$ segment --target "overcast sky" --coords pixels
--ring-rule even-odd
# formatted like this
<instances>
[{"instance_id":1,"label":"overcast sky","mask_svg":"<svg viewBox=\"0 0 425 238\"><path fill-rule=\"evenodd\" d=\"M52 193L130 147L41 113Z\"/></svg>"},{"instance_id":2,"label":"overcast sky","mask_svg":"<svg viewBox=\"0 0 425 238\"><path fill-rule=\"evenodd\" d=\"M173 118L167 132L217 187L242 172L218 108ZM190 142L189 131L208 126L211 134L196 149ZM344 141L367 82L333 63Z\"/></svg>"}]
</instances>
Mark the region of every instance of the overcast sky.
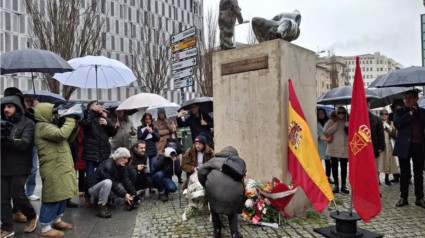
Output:
<instances>
[{"instance_id":1,"label":"overcast sky","mask_svg":"<svg viewBox=\"0 0 425 238\"><path fill-rule=\"evenodd\" d=\"M406 67L414 65L421 66L421 48L420 15L425 13L425 8L422 0L322 0L318 1L312 0L238 0L244 19L250 20L254 17L261 17L269 19L282 12L291 12L296 9L300 11L302 18L300 26L301 32L300 37L292 43L316 52L323 50L333 50L337 56L351 56L372 53L377 51L386 56L392 58ZM236 27L236 42L246 42L251 23L241 25ZM218 13L219 0L204 0L204 12L211 8Z\"/></svg>"}]
</instances>

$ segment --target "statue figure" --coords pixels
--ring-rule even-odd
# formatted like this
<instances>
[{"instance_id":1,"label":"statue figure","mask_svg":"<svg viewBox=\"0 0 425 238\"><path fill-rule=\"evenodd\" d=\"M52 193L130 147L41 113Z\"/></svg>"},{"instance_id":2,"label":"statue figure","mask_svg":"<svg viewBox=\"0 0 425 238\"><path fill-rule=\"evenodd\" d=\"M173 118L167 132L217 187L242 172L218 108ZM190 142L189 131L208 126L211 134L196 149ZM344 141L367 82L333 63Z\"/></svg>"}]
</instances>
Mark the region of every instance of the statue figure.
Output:
<instances>
[{"instance_id":1,"label":"statue figure","mask_svg":"<svg viewBox=\"0 0 425 238\"><path fill-rule=\"evenodd\" d=\"M238 0L220 0L219 7L219 15L218 22L220 30L220 42L221 50L227 50L235 48L233 44L234 29L236 20L237 19L240 25L243 21L243 18L241 14L241 9L238 4Z\"/></svg>"},{"instance_id":2,"label":"statue figure","mask_svg":"<svg viewBox=\"0 0 425 238\"><path fill-rule=\"evenodd\" d=\"M281 39L285 40L289 42L298 38L300 34L299 25L300 27L301 16L298 10L296 10L291 13L282 13L276 16L271 20L266 19L258 17L254 17L252 20L252 28L256 37L259 42L267 41L277 39Z\"/></svg>"}]
</instances>

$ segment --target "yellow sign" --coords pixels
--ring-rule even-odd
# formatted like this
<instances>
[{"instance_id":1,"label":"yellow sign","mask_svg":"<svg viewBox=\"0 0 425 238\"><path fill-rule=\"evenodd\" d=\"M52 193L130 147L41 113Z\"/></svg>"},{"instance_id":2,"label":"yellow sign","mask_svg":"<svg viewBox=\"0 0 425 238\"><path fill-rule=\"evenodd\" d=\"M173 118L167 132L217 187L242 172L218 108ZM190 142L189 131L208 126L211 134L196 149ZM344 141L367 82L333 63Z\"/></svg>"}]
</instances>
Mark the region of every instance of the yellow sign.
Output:
<instances>
[{"instance_id":1,"label":"yellow sign","mask_svg":"<svg viewBox=\"0 0 425 238\"><path fill-rule=\"evenodd\" d=\"M176 51L180 51L189 47L196 45L196 37L191 37L181 42L172 45L171 48L172 53L175 53Z\"/></svg>"}]
</instances>

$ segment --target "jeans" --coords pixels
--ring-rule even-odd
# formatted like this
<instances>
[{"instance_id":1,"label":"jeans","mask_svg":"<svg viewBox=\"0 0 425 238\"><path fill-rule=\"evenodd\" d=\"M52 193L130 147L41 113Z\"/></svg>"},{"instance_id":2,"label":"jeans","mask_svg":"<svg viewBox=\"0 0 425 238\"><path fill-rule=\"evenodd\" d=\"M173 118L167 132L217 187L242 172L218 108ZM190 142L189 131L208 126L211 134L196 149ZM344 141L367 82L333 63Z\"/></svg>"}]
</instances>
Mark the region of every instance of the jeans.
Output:
<instances>
[{"instance_id":1,"label":"jeans","mask_svg":"<svg viewBox=\"0 0 425 238\"><path fill-rule=\"evenodd\" d=\"M96 167L97 168L99 164L99 163L92 161L88 161L87 159L86 164L86 176L87 180L94 172Z\"/></svg>"},{"instance_id":2,"label":"jeans","mask_svg":"<svg viewBox=\"0 0 425 238\"><path fill-rule=\"evenodd\" d=\"M26 196L30 196L34 194L35 189L36 185L36 178L38 167L38 152L35 146L33 148L32 167L31 171L26 182Z\"/></svg>"},{"instance_id":3,"label":"jeans","mask_svg":"<svg viewBox=\"0 0 425 238\"><path fill-rule=\"evenodd\" d=\"M110 195L112 186L112 181L109 179L105 179L90 188L88 188L88 193L89 191L90 195L96 198L99 198L98 203L99 204L103 204L107 203L109 195Z\"/></svg>"},{"instance_id":4,"label":"jeans","mask_svg":"<svg viewBox=\"0 0 425 238\"><path fill-rule=\"evenodd\" d=\"M150 173L152 174L154 170L154 167L153 166L156 161L156 156L148 156L149 161L149 165Z\"/></svg>"},{"instance_id":5,"label":"jeans","mask_svg":"<svg viewBox=\"0 0 425 238\"><path fill-rule=\"evenodd\" d=\"M152 178L157 189L160 194L166 194L175 192L177 190L177 186L176 185L172 180L172 179L166 176L162 171L159 171L155 173Z\"/></svg>"},{"instance_id":6,"label":"jeans","mask_svg":"<svg viewBox=\"0 0 425 238\"><path fill-rule=\"evenodd\" d=\"M2 222L1 229L9 231L13 230L12 214L11 199L13 199L14 204L19 207L23 214L27 217L28 221L33 219L36 217L36 213L34 209L26 196L24 187L27 180L27 175L13 175L11 176L1 176L1 220Z\"/></svg>"},{"instance_id":7,"label":"jeans","mask_svg":"<svg viewBox=\"0 0 425 238\"><path fill-rule=\"evenodd\" d=\"M52 224L55 218L63 216L63 214L66 208L66 199L62 201L49 203L43 203L41 204L40 213L40 218L39 220L40 224L44 226Z\"/></svg>"}]
</instances>

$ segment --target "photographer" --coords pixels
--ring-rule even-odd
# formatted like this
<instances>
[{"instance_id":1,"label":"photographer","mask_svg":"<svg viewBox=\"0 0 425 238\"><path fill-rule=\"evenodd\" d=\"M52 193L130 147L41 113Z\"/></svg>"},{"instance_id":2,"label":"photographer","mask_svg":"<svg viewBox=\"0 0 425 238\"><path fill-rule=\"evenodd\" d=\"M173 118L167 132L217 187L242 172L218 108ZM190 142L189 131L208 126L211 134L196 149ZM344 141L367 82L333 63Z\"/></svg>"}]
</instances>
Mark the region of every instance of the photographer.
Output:
<instances>
[{"instance_id":1,"label":"photographer","mask_svg":"<svg viewBox=\"0 0 425 238\"><path fill-rule=\"evenodd\" d=\"M109 138L114 136L117 132L117 131L113 124L107 117L105 112L103 112L102 106L96 101L91 101L87 106L87 115L85 119L80 123L84 130L83 151L83 158L86 162L86 177L89 178L100 163L105 160L108 159L111 152L111 146L109 142ZM90 208L90 197L86 196L85 206Z\"/></svg>"},{"instance_id":2,"label":"photographer","mask_svg":"<svg viewBox=\"0 0 425 238\"><path fill-rule=\"evenodd\" d=\"M153 166L155 171L152 178L159 192L159 200L163 202L168 201L168 194L176 191L178 186L173 182L172 177L174 174L178 173L177 171L182 169L178 165L176 168L174 161L178 160L177 159L177 154L176 150L170 147L166 147L163 154L159 156Z\"/></svg>"},{"instance_id":3,"label":"photographer","mask_svg":"<svg viewBox=\"0 0 425 238\"><path fill-rule=\"evenodd\" d=\"M36 227L38 218L33 207L25 194L24 189L27 178L30 173L32 164L32 158L34 135L34 122L24 116L24 108L18 96L7 96L2 99L1 104L2 131L1 138L1 223L2 236L10 236L14 235L12 217L11 198L18 207L26 217L28 222L24 229L24 232L32 232ZM4 126L8 125L9 130Z\"/></svg>"},{"instance_id":4,"label":"photographer","mask_svg":"<svg viewBox=\"0 0 425 238\"><path fill-rule=\"evenodd\" d=\"M151 184L150 174L149 167L147 164L147 158L145 153L146 149L146 145L145 141L139 141L131 147L132 156L127 167L129 176L136 190L144 189L148 188Z\"/></svg>"},{"instance_id":5,"label":"photographer","mask_svg":"<svg viewBox=\"0 0 425 238\"><path fill-rule=\"evenodd\" d=\"M404 93L404 106L395 110L394 117L394 124L398 131L394 148L393 155L399 157L400 173L401 173L400 184L400 199L395 206L401 207L407 205L408 205L408 192L411 175L410 158L413 162L414 182L416 200L415 205L425 208L423 185L423 174L425 154L425 109L419 108L417 103L418 101L418 92L414 90L410 90Z\"/></svg>"},{"instance_id":6,"label":"photographer","mask_svg":"<svg viewBox=\"0 0 425 238\"><path fill-rule=\"evenodd\" d=\"M125 200L129 206L134 206L133 202L133 198L136 197L136 192L128 176L127 170L125 166L131 156L129 150L123 147L116 149L109 159L103 161L96 170L93 175L88 180L88 191L92 197L98 198L98 212L97 216L101 218L110 218L112 215L106 206L110 193L113 192L117 196L125 199Z\"/></svg>"},{"instance_id":7,"label":"photographer","mask_svg":"<svg viewBox=\"0 0 425 238\"><path fill-rule=\"evenodd\" d=\"M42 182L42 204L40 210L40 224L42 225L40 233L40 237L60 237L65 236L63 230L69 230L73 228L72 225L61 220L66 207L67 200L76 195L78 191L73 161L69 143L74 140L78 132L76 120L70 116L60 118L53 104L47 103L40 103L35 109L35 119L38 121L35 128L35 144L38 150L40 163L39 169Z\"/></svg>"}]
</instances>

